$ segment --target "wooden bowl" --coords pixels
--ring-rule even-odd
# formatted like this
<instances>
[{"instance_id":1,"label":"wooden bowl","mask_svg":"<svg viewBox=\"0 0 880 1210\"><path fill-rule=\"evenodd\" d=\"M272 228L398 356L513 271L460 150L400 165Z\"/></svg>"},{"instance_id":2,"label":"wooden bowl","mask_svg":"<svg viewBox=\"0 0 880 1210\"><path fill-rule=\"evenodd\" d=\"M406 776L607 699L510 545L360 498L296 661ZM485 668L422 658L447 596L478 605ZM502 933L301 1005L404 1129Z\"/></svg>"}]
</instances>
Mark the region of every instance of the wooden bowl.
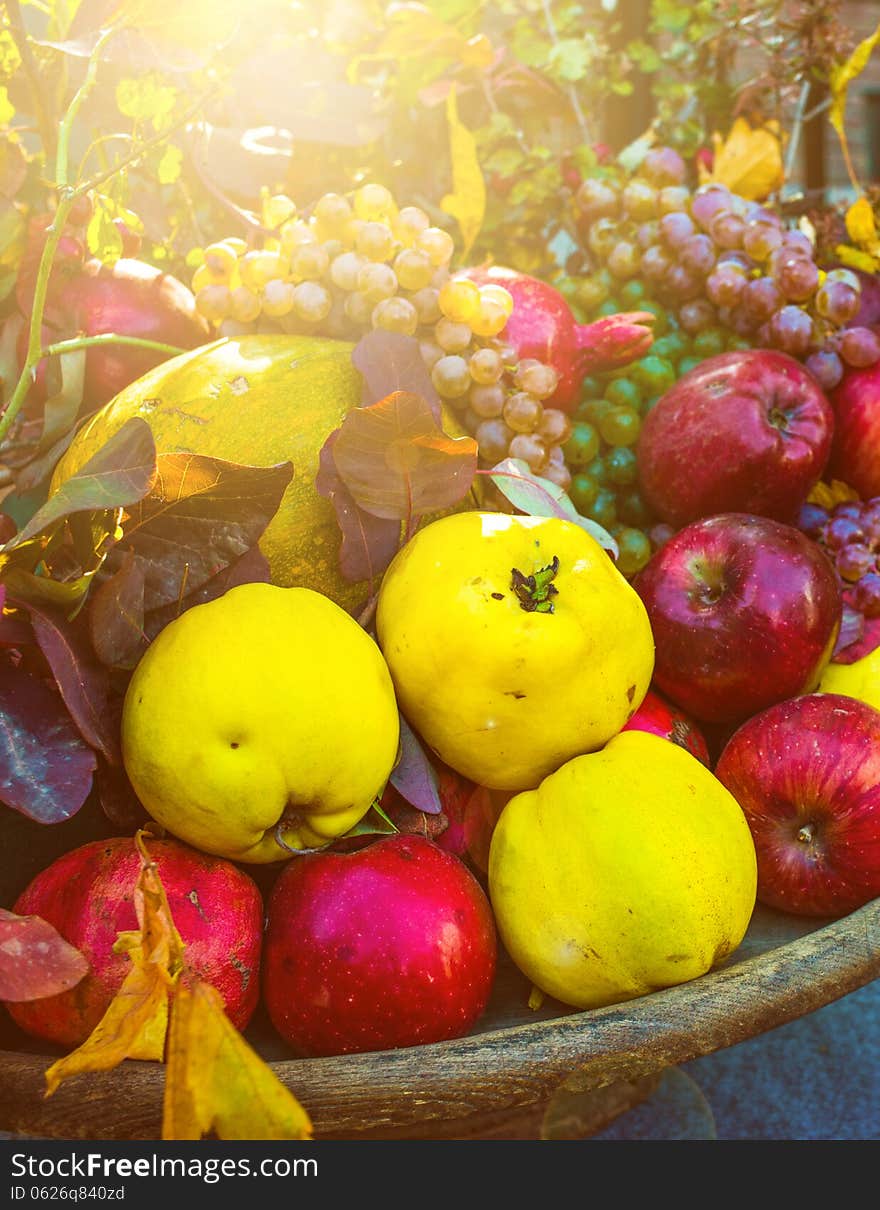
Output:
<instances>
[{"instance_id":1,"label":"wooden bowl","mask_svg":"<svg viewBox=\"0 0 880 1210\"><path fill-rule=\"evenodd\" d=\"M438 1044L334 1058L291 1058L262 1016L249 1029L247 1035L312 1115L316 1138L538 1138L542 1132L559 1138L588 1135L645 1095L663 1069L738 1043L829 1004L880 976L880 902L879 898L849 915L829 923L757 908L742 946L719 968L694 981L600 1010L577 1012L548 1000L538 1012L528 1009L529 984L507 959L501 961L493 1000L478 1029L465 1038ZM163 1072L161 1064L128 1061L112 1072L78 1077L64 1084L52 1098L44 1099L44 1071L55 1056L17 1032L7 1017L0 1044L0 1129L25 1135L71 1139L160 1139ZM573 1133L565 1135L566 1100L575 1107ZM547 1110L559 1107L550 1126Z\"/></svg>"}]
</instances>

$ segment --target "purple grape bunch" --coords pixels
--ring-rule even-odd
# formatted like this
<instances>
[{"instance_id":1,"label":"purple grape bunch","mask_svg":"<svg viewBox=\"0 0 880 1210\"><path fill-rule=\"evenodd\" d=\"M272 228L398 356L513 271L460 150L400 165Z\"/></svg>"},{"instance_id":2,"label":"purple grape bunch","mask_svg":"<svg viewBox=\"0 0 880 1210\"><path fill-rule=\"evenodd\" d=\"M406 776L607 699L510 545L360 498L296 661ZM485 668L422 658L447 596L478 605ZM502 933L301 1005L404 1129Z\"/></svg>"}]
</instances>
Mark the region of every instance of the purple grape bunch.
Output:
<instances>
[{"instance_id":1,"label":"purple grape bunch","mask_svg":"<svg viewBox=\"0 0 880 1210\"><path fill-rule=\"evenodd\" d=\"M841 502L828 509L814 503L806 503L801 510L798 523L800 529L823 547L834 565L846 604L866 618L880 617L880 496L865 501L849 500Z\"/></svg>"}]
</instances>

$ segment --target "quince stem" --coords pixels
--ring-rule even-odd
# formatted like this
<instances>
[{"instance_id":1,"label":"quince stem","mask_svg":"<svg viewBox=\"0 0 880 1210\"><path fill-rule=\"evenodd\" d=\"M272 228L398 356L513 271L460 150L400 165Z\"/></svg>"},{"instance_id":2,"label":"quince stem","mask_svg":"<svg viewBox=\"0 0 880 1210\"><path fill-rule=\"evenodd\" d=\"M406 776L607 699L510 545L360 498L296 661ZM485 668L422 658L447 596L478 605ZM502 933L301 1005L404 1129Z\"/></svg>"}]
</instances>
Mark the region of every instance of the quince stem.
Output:
<instances>
[{"instance_id":1,"label":"quince stem","mask_svg":"<svg viewBox=\"0 0 880 1210\"><path fill-rule=\"evenodd\" d=\"M552 562L531 575L526 576L516 568L512 569L511 589L517 597L521 608L527 612L554 613L552 597L558 595L558 588L552 583L560 567L558 556L554 556Z\"/></svg>"}]
</instances>

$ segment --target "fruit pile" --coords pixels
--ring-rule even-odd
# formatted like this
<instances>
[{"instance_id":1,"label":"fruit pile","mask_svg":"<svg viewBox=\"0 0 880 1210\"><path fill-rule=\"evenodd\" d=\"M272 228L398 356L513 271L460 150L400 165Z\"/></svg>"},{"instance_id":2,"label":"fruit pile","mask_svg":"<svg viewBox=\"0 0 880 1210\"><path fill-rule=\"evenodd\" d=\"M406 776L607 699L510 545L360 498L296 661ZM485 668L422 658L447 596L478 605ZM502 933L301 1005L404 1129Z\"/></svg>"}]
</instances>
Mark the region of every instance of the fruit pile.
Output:
<instances>
[{"instance_id":1,"label":"fruit pile","mask_svg":"<svg viewBox=\"0 0 880 1210\"><path fill-rule=\"evenodd\" d=\"M565 407L556 405L561 373L552 362L525 355L507 331L514 305L513 295L501 281L450 272L455 243L447 231L431 224L428 214L414 205L400 208L385 186L368 182L348 197L328 193L319 198L307 214L299 215L295 203L284 195L273 195L264 202L263 223L269 231L258 250L233 237L206 246L191 281L197 310L223 336L256 331L322 335L352 341L376 329L416 337L437 395L456 411L464 428L476 438L483 463L491 466L507 456L525 461L533 472L566 489L572 480L562 449L572 433ZM609 368L629 359L628 349L616 349L605 358Z\"/></svg>"}]
</instances>

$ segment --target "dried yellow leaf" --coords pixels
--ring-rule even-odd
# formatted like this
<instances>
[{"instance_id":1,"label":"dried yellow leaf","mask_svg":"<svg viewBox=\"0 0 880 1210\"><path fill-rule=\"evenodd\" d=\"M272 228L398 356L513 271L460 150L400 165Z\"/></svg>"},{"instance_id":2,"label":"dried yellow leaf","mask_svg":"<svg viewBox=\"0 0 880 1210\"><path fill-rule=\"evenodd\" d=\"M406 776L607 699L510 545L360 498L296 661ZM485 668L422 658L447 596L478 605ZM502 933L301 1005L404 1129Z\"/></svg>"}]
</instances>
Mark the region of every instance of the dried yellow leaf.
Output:
<instances>
[{"instance_id":1,"label":"dried yellow leaf","mask_svg":"<svg viewBox=\"0 0 880 1210\"><path fill-rule=\"evenodd\" d=\"M461 260L465 263L483 224L486 205L486 188L479 162L474 136L460 120L458 114L456 90L454 84L448 93L446 109L450 140L450 149L453 183L453 191L442 199L441 208L457 220L463 241Z\"/></svg>"},{"instance_id":2,"label":"dried yellow leaf","mask_svg":"<svg viewBox=\"0 0 880 1210\"><path fill-rule=\"evenodd\" d=\"M849 84L862 73L880 37L880 23L874 32L861 42L845 62L832 68L829 79L829 86L831 97L831 106L829 112L829 120L838 135L850 179L854 187L859 187L849 149L845 128L845 112Z\"/></svg>"},{"instance_id":3,"label":"dried yellow leaf","mask_svg":"<svg viewBox=\"0 0 880 1210\"><path fill-rule=\"evenodd\" d=\"M856 200L848 209L845 217L847 232L853 243L875 256L880 254L880 241L878 235L874 211L868 199L863 195Z\"/></svg>"},{"instance_id":4,"label":"dried yellow leaf","mask_svg":"<svg viewBox=\"0 0 880 1210\"><path fill-rule=\"evenodd\" d=\"M732 191L749 200L762 201L784 184L784 171L782 155L782 144L777 125L771 122L755 129L744 117L737 117L725 139L718 134L713 135L714 160L712 172L701 171L703 181L714 181L725 185Z\"/></svg>"},{"instance_id":5,"label":"dried yellow leaf","mask_svg":"<svg viewBox=\"0 0 880 1210\"><path fill-rule=\"evenodd\" d=\"M142 864L135 892L135 903L140 931L119 934L115 948L128 953L132 966L124 982L99 1023L82 1045L50 1066L46 1072L47 1096L52 1094L63 1081L83 1072L110 1070L127 1058L162 1060L167 1029L169 995L182 969L183 944L173 922L162 884L145 848L142 832L136 838Z\"/></svg>"},{"instance_id":6,"label":"dried yellow leaf","mask_svg":"<svg viewBox=\"0 0 880 1210\"><path fill-rule=\"evenodd\" d=\"M863 250L847 245L836 245L835 254L838 260L845 266L849 268L862 270L868 273L873 273L880 270L880 259Z\"/></svg>"},{"instance_id":7,"label":"dried yellow leaf","mask_svg":"<svg viewBox=\"0 0 880 1210\"><path fill-rule=\"evenodd\" d=\"M808 497L808 501L830 511L838 504L859 499L858 494L844 482L834 479L830 483L820 482L813 488Z\"/></svg>"},{"instance_id":8,"label":"dried yellow leaf","mask_svg":"<svg viewBox=\"0 0 880 1210\"><path fill-rule=\"evenodd\" d=\"M210 1132L224 1140L300 1140L312 1138L311 1120L303 1107L239 1033L224 1013L222 999L214 988L201 981L184 979L179 983L174 998L168 1044L162 1135L165 1140L195 1140Z\"/></svg>"}]
</instances>

